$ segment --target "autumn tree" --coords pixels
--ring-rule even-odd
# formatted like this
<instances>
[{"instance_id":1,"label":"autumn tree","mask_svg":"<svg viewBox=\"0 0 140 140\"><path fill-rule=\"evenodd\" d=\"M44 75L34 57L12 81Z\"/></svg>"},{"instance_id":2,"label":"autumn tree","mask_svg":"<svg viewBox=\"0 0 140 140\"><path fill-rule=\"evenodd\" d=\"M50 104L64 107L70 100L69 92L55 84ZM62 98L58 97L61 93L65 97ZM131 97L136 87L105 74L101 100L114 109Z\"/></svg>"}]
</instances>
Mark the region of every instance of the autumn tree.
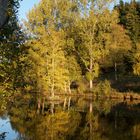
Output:
<instances>
[{"instance_id":1,"label":"autumn tree","mask_svg":"<svg viewBox=\"0 0 140 140\"><path fill-rule=\"evenodd\" d=\"M67 55L66 48L67 41L65 32L67 27L71 25L73 21L70 19L72 18L71 13L75 11L70 9L74 6L75 6L75 2L58 0L60 1L46 1L42 0L39 4L39 5L35 7L29 12L28 17L28 21L25 23L27 28L29 32L27 33L34 39L32 40L37 40L36 45L36 49L34 49L34 54L35 54L39 55L40 59L44 59L45 64L40 64L43 62L39 61L34 63L35 68L38 64L39 71L41 69L45 69L46 72L41 74L43 78L46 77L45 80L47 82L46 86L48 91L52 93L52 96L54 96L54 92L57 91L66 92L68 88L66 87L70 87L70 79L69 68L67 64L66 63L68 62L66 56ZM39 49L43 51L41 52L37 51ZM38 45L38 49L37 48Z\"/></svg>"},{"instance_id":2,"label":"autumn tree","mask_svg":"<svg viewBox=\"0 0 140 140\"><path fill-rule=\"evenodd\" d=\"M32 40L37 40L36 45L35 46L42 50L42 52L40 52L36 49L33 50L33 52L41 57L45 63L42 65L35 61L34 66L38 65L41 70L41 66L47 72L40 75L47 77L44 79L47 83L47 88L54 96L54 89L63 91L62 88L70 91L70 86L71 82L77 79L76 72L78 71L78 75L82 75L80 72L82 68L82 74L86 75L86 77L89 81L89 86L91 90L93 87L93 81L99 74L100 66L102 62L106 55L110 53L119 54L120 48L127 47L127 51L130 45L128 37L125 33L123 27L117 25L119 21L118 18L118 14L115 9L111 11L109 8L114 1L112 0L108 0L104 1L100 0L96 1L79 1L59 0L47 1L43 0L29 12L28 17L28 21L25 23L28 34ZM115 66L117 61L113 55L113 57L111 58ZM122 42L127 39L127 44ZM40 60L39 63L43 63ZM71 62L71 65L68 64ZM126 49L122 50L122 52ZM121 56L123 56L123 52Z\"/></svg>"},{"instance_id":3,"label":"autumn tree","mask_svg":"<svg viewBox=\"0 0 140 140\"><path fill-rule=\"evenodd\" d=\"M118 78L118 70L121 70L123 72L124 69L125 71L125 63L124 65L125 58L130 50L131 50L132 46L132 43L129 36L127 34L125 29L121 26L117 24L115 24L111 26L111 28L110 32L107 37L108 37L109 43L109 52L104 58L104 60L102 60L101 64L105 66L106 67L114 67L115 76L114 76L116 81Z\"/></svg>"},{"instance_id":4,"label":"autumn tree","mask_svg":"<svg viewBox=\"0 0 140 140\"><path fill-rule=\"evenodd\" d=\"M106 37L106 35L110 32L111 28L110 30L111 25L116 23L118 22L117 13L114 11L109 11L108 6L110 5L110 1L93 1L95 2L89 1L91 2L89 7L87 8L88 4L85 8L86 9L83 13L84 17L81 17L81 18L77 23L75 31L75 34L77 34L77 36L75 40L76 52L84 66L87 72L86 74L90 84L90 89L94 88L93 87L93 79L99 75L99 61L108 51L107 47L108 45L108 40Z\"/></svg>"}]
</instances>

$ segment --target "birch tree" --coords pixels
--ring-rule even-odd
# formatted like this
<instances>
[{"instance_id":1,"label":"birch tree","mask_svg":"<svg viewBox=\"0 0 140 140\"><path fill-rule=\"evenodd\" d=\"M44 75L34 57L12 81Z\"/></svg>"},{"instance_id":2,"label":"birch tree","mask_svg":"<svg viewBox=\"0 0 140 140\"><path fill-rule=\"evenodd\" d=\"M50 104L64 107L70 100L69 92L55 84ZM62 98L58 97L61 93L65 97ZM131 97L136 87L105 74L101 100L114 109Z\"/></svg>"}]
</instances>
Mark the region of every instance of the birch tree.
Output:
<instances>
[{"instance_id":1,"label":"birch tree","mask_svg":"<svg viewBox=\"0 0 140 140\"><path fill-rule=\"evenodd\" d=\"M34 51L35 53L39 53L39 56L43 59L45 63L42 65L41 63L43 62L39 61L39 70L40 72L40 69L47 69L41 75L46 78L45 79L47 90L47 92L50 92L52 96L54 96L56 91L57 92L62 92L66 91L66 87L68 83L69 79L68 73L69 73L67 68L66 67L66 60L64 48L65 44L65 36L64 29L60 26L65 26L60 17L63 14L60 7L60 10L59 7L58 3L62 4L63 8L67 8L64 4L68 2L63 3L63 1L46 1L42 0L39 4L39 5L35 7L29 12L28 17L28 22L25 23L31 37L35 39L37 41L35 46L38 46ZM37 50L41 47L42 52L43 53L41 53ZM39 48L39 44L37 42L38 42L42 45ZM38 65L36 62L35 65Z\"/></svg>"},{"instance_id":2,"label":"birch tree","mask_svg":"<svg viewBox=\"0 0 140 140\"><path fill-rule=\"evenodd\" d=\"M76 46L77 54L84 65L86 69L87 73L87 78L89 81L90 89L94 88L93 87L93 79L95 79L99 74L99 61L108 51L108 47L107 49L108 44L108 40L107 36L111 29L111 25L118 22L118 16L116 12L114 11L109 11L108 7L111 3L112 2L107 0L105 1L100 0L96 1L90 1L90 6L86 6L86 12L82 15L86 15L80 19L77 23L77 27L75 33L77 33L78 38L75 40L79 40L79 42L75 41L77 44Z\"/></svg>"}]
</instances>

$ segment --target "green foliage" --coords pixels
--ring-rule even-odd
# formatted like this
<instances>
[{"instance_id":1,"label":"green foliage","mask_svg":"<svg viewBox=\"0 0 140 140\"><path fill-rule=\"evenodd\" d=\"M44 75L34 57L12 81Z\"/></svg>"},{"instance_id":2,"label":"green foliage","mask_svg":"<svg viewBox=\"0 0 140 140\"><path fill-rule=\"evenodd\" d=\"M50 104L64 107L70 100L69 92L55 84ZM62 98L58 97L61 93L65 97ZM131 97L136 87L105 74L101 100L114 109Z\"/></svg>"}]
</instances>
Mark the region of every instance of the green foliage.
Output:
<instances>
[{"instance_id":1,"label":"green foliage","mask_svg":"<svg viewBox=\"0 0 140 140\"><path fill-rule=\"evenodd\" d=\"M66 37L67 32L65 32L65 28L68 28L68 26L65 26L70 19L73 18L69 14L73 14L77 12L75 11L71 11L68 15L67 11L69 11L75 4L75 2L71 3L70 1L65 1L65 5L62 0L58 1L41 1L39 5L35 7L29 12L28 17L28 22L25 23L30 32L28 33L35 36L35 39L30 40L34 40L34 44L30 43L28 44L32 44L28 46L33 46L29 50L29 58L31 61L34 72L33 73L35 74L31 79L35 79L34 78L36 74L35 83L35 84L40 87L41 90L45 88L45 91L50 92L54 97L54 92L67 92L68 89L70 89L70 83L74 80L76 80L80 78L80 69L77 63L76 59L73 55L69 56L68 54L68 50L65 46L73 47L73 41L67 38ZM36 14L37 12L38 16ZM71 63L71 65L68 64ZM45 7L47 6L48 8Z\"/></svg>"},{"instance_id":2,"label":"green foliage","mask_svg":"<svg viewBox=\"0 0 140 140\"><path fill-rule=\"evenodd\" d=\"M79 81L81 78L81 69L78 63L77 64L77 60L76 60L75 56L67 56L66 58L67 60L66 64L67 66L67 70L68 68L69 74L70 82L75 81Z\"/></svg>"},{"instance_id":3,"label":"green foliage","mask_svg":"<svg viewBox=\"0 0 140 140\"><path fill-rule=\"evenodd\" d=\"M107 37L110 39L108 39L109 41L109 53L105 56L103 57L105 58L101 60L103 61L99 63L103 66L101 67L107 67L105 68L111 67L113 68L114 66L114 71L120 71L122 73L124 72L127 66L125 62L129 52L132 48L132 44L130 39L128 35L127 36L125 29L121 26L116 24L111 27L112 28L110 32Z\"/></svg>"},{"instance_id":4,"label":"green foliage","mask_svg":"<svg viewBox=\"0 0 140 140\"><path fill-rule=\"evenodd\" d=\"M57 93L71 93L70 85L74 81L81 81L82 76L86 77L91 89L93 89L93 82L100 74L100 68L114 67L115 71L119 70L118 65L125 70L125 66L124 62L129 51L132 50L132 42L135 47L137 46L139 39L139 3L134 1L129 4L125 4L122 2L111 11L109 7L116 1L112 0L82 0L78 1L64 0L49 0L47 1L43 0L31 10L30 10L27 16L27 21L25 21L24 32L18 24L17 15L18 1L13 1L12 15L9 21L2 31L0 31L1 38L0 59L1 65L0 63L1 74L0 72L1 84L7 89L14 89L23 88L27 91L38 91L41 95L45 95L49 93L53 96ZM137 53L135 48L135 53L130 55L133 60L133 64L134 73L138 74L139 69L139 65ZM86 91L88 86L82 81L79 85L78 92L82 93ZM106 88L110 88L106 82L105 83L105 91L106 95L108 91ZM136 18L137 23L133 22Z\"/></svg>"},{"instance_id":5,"label":"green foliage","mask_svg":"<svg viewBox=\"0 0 140 140\"><path fill-rule=\"evenodd\" d=\"M84 67L85 71L87 79L90 81L90 88L92 88L92 82L94 79L94 78L98 77L100 68L100 61L101 61L103 57L109 53L109 38L107 38L112 30L111 28L112 26L113 25L118 23L118 15L116 11L112 11L111 13L107 7L112 3L109 1L95 1L95 3L92 1L90 1L91 7L90 6L87 12L86 10L88 9L84 9L86 14L85 17L86 18L82 18L77 21L73 32L75 33L75 50L77 54L77 56L80 62Z\"/></svg>"},{"instance_id":6,"label":"green foliage","mask_svg":"<svg viewBox=\"0 0 140 140\"><path fill-rule=\"evenodd\" d=\"M122 1L119 2L121 3L114 7L118 11L119 15L120 22L118 23L121 25L126 29L126 31L130 38L132 42L132 47L130 53L129 51L125 57L125 61L124 59L126 66L127 70L130 71L134 71L132 72L137 73L136 70L136 69L140 66L136 65L137 62L136 63L134 56L135 58L135 53L137 53L137 44L139 44L140 40L140 13L139 8L140 10L140 5L139 1L135 1L135 0L128 3L127 2L125 3ZM137 68L133 68L135 67L135 65Z\"/></svg>"},{"instance_id":7,"label":"green foliage","mask_svg":"<svg viewBox=\"0 0 140 140\"><path fill-rule=\"evenodd\" d=\"M50 35L46 35L37 41L36 40L29 42L29 46L31 46L29 50L29 58L32 64L32 68L34 68L30 71L34 71L34 73L36 76L35 84L36 83L39 90L42 91L44 90L49 92L54 93L55 90L59 91L64 91L66 82L69 80L68 77L68 71L66 65L66 61L64 53L62 48L63 46L63 38L62 32L58 32L52 31L51 37ZM33 75L32 79L34 77ZM61 35L61 39L60 37Z\"/></svg>"},{"instance_id":8,"label":"green foliage","mask_svg":"<svg viewBox=\"0 0 140 140\"><path fill-rule=\"evenodd\" d=\"M140 75L140 44L137 44L137 48L135 53L133 55L133 71L135 75Z\"/></svg>"},{"instance_id":9,"label":"green foliage","mask_svg":"<svg viewBox=\"0 0 140 140\"><path fill-rule=\"evenodd\" d=\"M131 3L124 3L122 2L114 8L119 12L120 21L120 25L121 23L128 31L128 33L130 37L134 43L139 42L140 40L139 35L140 37L140 13L139 11L140 3L134 0L134 1L129 2Z\"/></svg>"},{"instance_id":10,"label":"green foliage","mask_svg":"<svg viewBox=\"0 0 140 140\"><path fill-rule=\"evenodd\" d=\"M99 76L99 64L98 63L94 63L94 67L92 71L93 72L87 72L86 74L86 78L88 81L93 80Z\"/></svg>"},{"instance_id":11,"label":"green foliage","mask_svg":"<svg viewBox=\"0 0 140 140\"><path fill-rule=\"evenodd\" d=\"M101 82L94 88L93 92L99 95L99 96L102 95L110 95L112 91L112 89L109 81L108 80L104 80L106 81Z\"/></svg>"},{"instance_id":12,"label":"green foliage","mask_svg":"<svg viewBox=\"0 0 140 140\"><path fill-rule=\"evenodd\" d=\"M77 91L79 94L83 94L87 89L86 84L81 80L77 82L78 86Z\"/></svg>"},{"instance_id":13,"label":"green foliage","mask_svg":"<svg viewBox=\"0 0 140 140\"><path fill-rule=\"evenodd\" d=\"M111 11L108 8L113 1L86 1L84 2L80 0L78 4L76 1L61 1L63 0L55 1L45 1L43 0L29 12L28 16L28 20L25 24L27 29L28 29L28 33L35 42L33 46L29 51L30 56L29 59L33 61L32 66L34 71L30 79L33 79L34 86L36 85L37 89L44 90L50 92L54 95L54 92L65 92L70 91L70 85L72 81L76 81L80 79L81 75L84 74L90 83L90 88L92 88L92 84L94 79L98 77L100 72L100 66L107 61L109 55L111 63L123 61L124 54L131 48L130 38L125 34L125 30L120 26L116 24L119 22L118 18L118 14L115 10ZM89 9L85 7L90 3ZM117 55L116 54L122 57L113 57ZM84 91L81 87L81 92ZM72 10L73 6L75 9ZM75 21L75 16L77 16Z\"/></svg>"},{"instance_id":14,"label":"green foliage","mask_svg":"<svg viewBox=\"0 0 140 140\"><path fill-rule=\"evenodd\" d=\"M5 90L14 89L18 87L19 85L19 81L21 81L21 77L23 76L21 72L21 66L20 57L23 55L24 51L22 47L22 45L24 41L24 37L25 37L20 26L18 25L18 21L17 14L19 6L19 1L11 0L9 2L9 18L8 22L4 25L2 29L0 29L0 72L0 83L3 88L5 88Z\"/></svg>"}]
</instances>

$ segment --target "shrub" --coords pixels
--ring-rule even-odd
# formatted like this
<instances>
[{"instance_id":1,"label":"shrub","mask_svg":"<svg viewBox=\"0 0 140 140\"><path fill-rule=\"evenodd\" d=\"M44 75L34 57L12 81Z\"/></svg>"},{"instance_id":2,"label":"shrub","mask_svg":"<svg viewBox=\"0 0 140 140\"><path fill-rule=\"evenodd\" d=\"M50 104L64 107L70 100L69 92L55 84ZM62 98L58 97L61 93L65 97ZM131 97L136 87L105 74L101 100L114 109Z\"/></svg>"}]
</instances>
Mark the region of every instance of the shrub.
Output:
<instances>
[{"instance_id":1,"label":"shrub","mask_svg":"<svg viewBox=\"0 0 140 140\"><path fill-rule=\"evenodd\" d=\"M112 90L110 83L108 80L104 80L106 81L103 81L98 84L97 85L94 89L93 92L100 95L110 95Z\"/></svg>"}]
</instances>

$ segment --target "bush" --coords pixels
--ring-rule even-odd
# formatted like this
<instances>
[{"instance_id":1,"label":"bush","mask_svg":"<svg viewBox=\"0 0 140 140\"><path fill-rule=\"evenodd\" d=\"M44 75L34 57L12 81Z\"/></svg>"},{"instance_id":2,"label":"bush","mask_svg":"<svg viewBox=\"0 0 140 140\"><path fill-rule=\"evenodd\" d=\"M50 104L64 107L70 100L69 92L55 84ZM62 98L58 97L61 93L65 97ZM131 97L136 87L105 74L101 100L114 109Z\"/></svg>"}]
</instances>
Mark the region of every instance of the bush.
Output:
<instances>
[{"instance_id":1,"label":"bush","mask_svg":"<svg viewBox=\"0 0 140 140\"><path fill-rule=\"evenodd\" d=\"M98 84L97 85L94 89L93 92L100 95L110 95L112 90L110 83L108 80L104 80L106 81L103 81Z\"/></svg>"},{"instance_id":2,"label":"bush","mask_svg":"<svg viewBox=\"0 0 140 140\"><path fill-rule=\"evenodd\" d=\"M86 85L81 81L79 81L78 84L77 92L82 94L83 93L86 91Z\"/></svg>"}]
</instances>

